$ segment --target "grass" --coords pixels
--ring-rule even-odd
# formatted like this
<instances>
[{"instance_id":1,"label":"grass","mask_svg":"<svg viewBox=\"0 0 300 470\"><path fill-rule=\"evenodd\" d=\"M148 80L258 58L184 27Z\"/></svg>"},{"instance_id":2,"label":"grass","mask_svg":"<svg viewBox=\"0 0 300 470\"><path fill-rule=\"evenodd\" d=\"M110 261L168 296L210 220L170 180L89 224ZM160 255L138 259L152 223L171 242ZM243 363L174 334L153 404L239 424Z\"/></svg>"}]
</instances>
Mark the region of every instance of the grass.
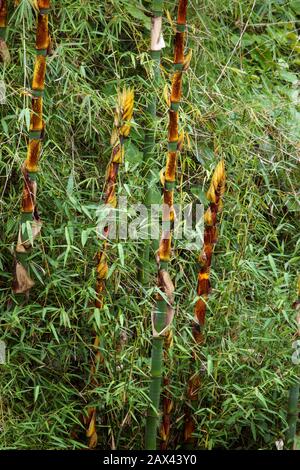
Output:
<instances>
[{"instance_id":1,"label":"grass","mask_svg":"<svg viewBox=\"0 0 300 470\"><path fill-rule=\"evenodd\" d=\"M20 168L25 158L29 99L21 90L30 87L33 67L35 23L29 0L22 0L18 8L10 12L8 42L12 62L0 68L0 79L5 80L7 103L0 106L0 224L0 306L1 312L0 337L7 343L7 363L0 366L0 407L1 449L71 449L84 447L86 443L80 417L82 409L95 404L98 410L99 447L104 448L141 449L148 398L151 331L150 314L155 293L155 280L147 286L141 286L136 277L136 261L140 247L131 241L122 242L122 259L118 242L111 249L107 303L103 312L94 308L95 294L96 213L105 177L105 168L110 157L109 139L117 88L135 85L135 119L130 139L126 145L126 163L121 175L120 195L127 194L133 203L140 199L145 115L151 71L148 55L147 18L139 7L141 2L114 0L100 2L55 2L50 15L53 55L48 59L44 110L46 130L38 180L38 206L43 222L42 237L36 242L30 263L37 281L28 303L19 304L11 292L13 252L19 221L21 187ZM292 338L296 328L292 306L296 294L296 278L300 257L299 230L299 49L297 16L300 2L271 1L191 0L189 14L189 44L193 51L191 66L185 78L181 119L190 141L180 156L176 202L202 201L219 154L226 158L227 186L211 277L213 291L208 304L205 332L206 342L198 351L202 382L197 414L196 440L198 448L253 449L275 449L276 441L285 435L289 387L298 376L291 360ZM175 286L174 344L169 353L170 390L175 404L169 448L180 447L186 386L189 375L191 332L197 275L196 256L179 248L170 267ZM97 331L105 340L103 351L104 367L99 368L96 389L88 385L93 330ZM164 167L167 135L167 103L158 95L159 107L157 161ZM162 61L162 78L168 84L171 76L173 29L166 16L164 20L166 45ZM175 19L174 2L166 1L165 7ZM122 348L115 348L126 337Z\"/></svg>"}]
</instances>

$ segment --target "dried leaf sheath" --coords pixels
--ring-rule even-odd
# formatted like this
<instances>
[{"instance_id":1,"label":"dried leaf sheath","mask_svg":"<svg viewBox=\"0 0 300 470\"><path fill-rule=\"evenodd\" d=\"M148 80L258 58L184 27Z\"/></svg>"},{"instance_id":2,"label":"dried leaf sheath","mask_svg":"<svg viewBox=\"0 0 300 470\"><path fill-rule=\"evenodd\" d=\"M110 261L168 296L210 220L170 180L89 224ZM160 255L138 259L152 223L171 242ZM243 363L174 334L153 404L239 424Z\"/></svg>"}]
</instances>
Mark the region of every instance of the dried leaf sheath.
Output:
<instances>
[{"instance_id":1,"label":"dried leaf sheath","mask_svg":"<svg viewBox=\"0 0 300 470\"><path fill-rule=\"evenodd\" d=\"M7 23L7 1L5 0L1 0L0 3L0 62L7 63L11 62L10 61L10 54L7 45L6 41Z\"/></svg>"},{"instance_id":2,"label":"dried leaf sheath","mask_svg":"<svg viewBox=\"0 0 300 470\"><path fill-rule=\"evenodd\" d=\"M198 276L197 294L200 298L196 301L194 312L194 319L192 329L193 337L196 345L202 344L203 338L202 330L205 323L206 305L211 288L210 285L210 271L214 247L217 241L217 219L222 203L221 199L225 190L225 167L224 160L221 160L214 171L209 189L207 193L207 198L210 202L209 207L204 216L205 229L204 230L204 243L202 251L199 257L200 269ZM200 377L198 371L190 377L188 385L187 397L191 404L186 410L185 418L184 441L188 444L192 444L193 440L192 435L195 429L195 422L192 413L194 407L193 405L198 399L198 393L200 385ZM191 356L195 359L194 351Z\"/></svg>"},{"instance_id":3,"label":"dried leaf sheath","mask_svg":"<svg viewBox=\"0 0 300 470\"><path fill-rule=\"evenodd\" d=\"M30 222L32 235L31 242L29 242L29 235L26 230L19 229L18 240L16 251L16 265L13 284L13 292L20 294L28 294L34 283L28 272L27 262L27 258L32 246L32 241L39 235L41 228L41 221L37 210L36 199L37 189L36 176L38 169L38 162L41 149L41 140L43 136L44 127L43 116L43 95L46 67L46 58L48 51L49 42L48 21L48 13L50 6L50 1L45 1L37 0L34 5L38 11L37 18L36 47L36 58L34 68L32 83L32 109L30 122L29 139L26 159L22 169L23 179L24 183L22 195L21 210L21 223Z\"/></svg>"},{"instance_id":4,"label":"dried leaf sheath","mask_svg":"<svg viewBox=\"0 0 300 470\"><path fill-rule=\"evenodd\" d=\"M172 234L174 219L174 191L176 176L177 155L181 144L179 137L178 126L179 117L178 112L181 97L182 83L182 76L184 69L185 22L178 26L175 39L174 64L174 75L172 81L172 88L170 100L168 136L168 150L165 171L161 178L163 186L163 213L162 218L163 228L157 256L158 266L158 286L165 296L158 294L156 300L156 307L153 316L153 330L150 389L149 394L151 402L147 414L145 444L147 449L156 450L157 429L159 420L159 412L163 357L163 346L165 337L170 338L170 328L174 314L173 307L173 295L174 287L167 270L171 258ZM170 425L170 414L173 406L171 397L166 390L163 401L163 416L160 434L162 441L162 448L166 448L169 439ZM180 20L186 19L187 1L179 0L178 13ZM166 346L170 346L171 341L166 340ZM164 384L168 382L167 377Z\"/></svg>"},{"instance_id":5,"label":"dried leaf sheath","mask_svg":"<svg viewBox=\"0 0 300 470\"><path fill-rule=\"evenodd\" d=\"M133 114L134 98L134 94L133 90L125 89L118 96L118 103L114 119L114 127L111 138L112 151L111 156L106 172L104 195L104 204L112 208L117 208L117 198L116 194L118 173L120 165L123 163L124 153L124 140L129 136ZM95 307L102 308L104 304L104 300L108 268L107 257L107 252L109 245L107 240L104 240L102 247L97 254L96 281L96 297ZM97 446L98 438L96 427L96 408L91 406L88 410L88 415L84 417L89 448L93 448ZM103 358L99 349L100 343L100 338L96 334L93 345L95 352L90 373L90 380L92 385L98 385L95 376L95 372L97 367ZM103 238L107 239L109 235L109 224L103 228Z\"/></svg>"},{"instance_id":6,"label":"dried leaf sheath","mask_svg":"<svg viewBox=\"0 0 300 470\"><path fill-rule=\"evenodd\" d=\"M7 24L7 0L1 0L0 3L0 28L1 30L6 28ZM1 31L1 33L5 33L5 31ZM1 35L0 37L2 37ZM4 37L3 38L4 40Z\"/></svg>"}]
</instances>

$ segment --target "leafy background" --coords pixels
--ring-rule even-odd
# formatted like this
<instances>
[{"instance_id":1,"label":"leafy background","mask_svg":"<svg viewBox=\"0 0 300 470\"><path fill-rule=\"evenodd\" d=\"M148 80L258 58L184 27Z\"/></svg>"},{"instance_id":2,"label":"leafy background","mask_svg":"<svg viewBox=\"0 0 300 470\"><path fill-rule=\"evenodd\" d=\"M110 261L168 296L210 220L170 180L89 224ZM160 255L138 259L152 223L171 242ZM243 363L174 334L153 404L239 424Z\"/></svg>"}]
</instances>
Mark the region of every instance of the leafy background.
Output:
<instances>
[{"instance_id":1,"label":"leafy background","mask_svg":"<svg viewBox=\"0 0 300 470\"><path fill-rule=\"evenodd\" d=\"M93 307L95 296L96 211L100 200L110 149L109 143L117 88L134 85L136 98L134 127L126 151L126 162L121 172L122 187L119 191L133 202L139 201L143 190L142 167L145 109L151 86L151 66L147 52L149 41L149 1L127 0L55 1L50 15L53 50L47 67L45 107L46 133L40 165L38 204L43 222L42 236L32 253L31 266L37 280L29 301L20 305L11 293L13 250L18 228L22 183L20 169L26 154L26 138L30 113L30 100L22 91L30 88L34 56L35 17L29 0L22 0L17 8L10 9L8 42L12 61L1 68L0 79L5 80L7 100L1 107L0 186L1 219L0 252L0 335L7 345L7 363L0 366L0 448L72 449L86 446L79 415L91 403L97 403L100 448L140 449L143 445L144 419L147 403L151 331L150 318L155 280L146 288L137 283L136 269L139 246L131 240L113 245L109 276L109 290L105 309L101 312ZM202 381L198 409L197 444L199 448L274 449L277 440L284 437L288 390L296 375L291 362L291 341L296 328L291 306L296 294L296 274L300 258L299 229L299 145L300 129L299 88L299 1L269 0L191 0L189 14L189 47L193 49L191 68L185 77L184 98L181 108L181 125L189 136L180 158L177 202L204 200L210 177L220 155L226 157L227 187L218 242L213 263L212 278L213 290L208 307L205 344L199 352L197 366L201 372ZM171 448L180 446L192 340L190 322L192 318L197 274L196 256L175 249L172 271L176 289L176 312L173 347L165 361L173 400ZM163 82L170 83L175 2L166 1L164 24L166 46L162 62ZM99 331L103 340L104 363L98 370L98 388L88 384L93 328ZM167 105L160 94L156 155L160 168L164 164L167 136ZM117 347L124 335L126 340L122 348Z\"/></svg>"}]
</instances>

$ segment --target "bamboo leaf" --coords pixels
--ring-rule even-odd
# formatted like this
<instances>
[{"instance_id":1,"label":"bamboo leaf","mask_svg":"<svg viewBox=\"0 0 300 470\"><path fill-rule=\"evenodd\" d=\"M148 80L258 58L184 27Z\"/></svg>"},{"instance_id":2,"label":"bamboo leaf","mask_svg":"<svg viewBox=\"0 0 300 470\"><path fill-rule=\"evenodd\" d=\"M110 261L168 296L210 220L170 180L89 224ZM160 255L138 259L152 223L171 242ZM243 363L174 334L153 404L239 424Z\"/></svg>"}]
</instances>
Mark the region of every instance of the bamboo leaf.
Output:
<instances>
[{"instance_id":1,"label":"bamboo leaf","mask_svg":"<svg viewBox=\"0 0 300 470\"><path fill-rule=\"evenodd\" d=\"M57 343L60 343L58 335L56 330L53 324L54 323L50 323L50 325L49 326L52 332L55 339L56 339Z\"/></svg>"},{"instance_id":2,"label":"bamboo leaf","mask_svg":"<svg viewBox=\"0 0 300 470\"><path fill-rule=\"evenodd\" d=\"M124 268L125 265L124 256L124 252L122 244L119 243L117 246L118 246L118 251L121 264Z\"/></svg>"},{"instance_id":3,"label":"bamboo leaf","mask_svg":"<svg viewBox=\"0 0 300 470\"><path fill-rule=\"evenodd\" d=\"M71 173L68 179L67 188L66 190L69 197L73 192L74 188L74 178L72 173Z\"/></svg>"},{"instance_id":4,"label":"bamboo leaf","mask_svg":"<svg viewBox=\"0 0 300 470\"><path fill-rule=\"evenodd\" d=\"M211 356L209 354L207 357L207 372L209 376L212 375L213 369L213 360Z\"/></svg>"},{"instance_id":5,"label":"bamboo leaf","mask_svg":"<svg viewBox=\"0 0 300 470\"><path fill-rule=\"evenodd\" d=\"M99 308L95 308L94 311L94 315L93 313L94 319L98 329L100 330L101 326L101 325L100 309Z\"/></svg>"},{"instance_id":6,"label":"bamboo leaf","mask_svg":"<svg viewBox=\"0 0 300 470\"><path fill-rule=\"evenodd\" d=\"M30 240L30 245L33 246L34 240L32 228L32 225L30 221L26 221L26 231L28 238L29 242Z\"/></svg>"},{"instance_id":7,"label":"bamboo leaf","mask_svg":"<svg viewBox=\"0 0 300 470\"><path fill-rule=\"evenodd\" d=\"M84 247L88 239L90 231L88 230L82 230L81 235L81 242L83 247Z\"/></svg>"},{"instance_id":8,"label":"bamboo leaf","mask_svg":"<svg viewBox=\"0 0 300 470\"><path fill-rule=\"evenodd\" d=\"M142 9L135 6L131 3L124 2L126 3L122 4L124 5L124 7L131 16L141 21L146 29L150 30L151 23L150 22L150 18L147 16L145 14L142 10Z\"/></svg>"},{"instance_id":9,"label":"bamboo leaf","mask_svg":"<svg viewBox=\"0 0 300 470\"><path fill-rule=\"evenodd\" d=\"M268 259L273 272L276 278L278 277L278 275L275 262L274 259L270 253L268 256Z\"/></svg>"},{"instance_id":10,"label":"bamboo leaf","mask_svg":"<svg viewBox=\"0 0 300 470\"><path fill-rule=\"evenodd\" d=\"M40 390L40 386L38 384L36 387L35 385L34 392L34 402L35 404L37 400L39 395Z\"/></svg>"}]
</instances>

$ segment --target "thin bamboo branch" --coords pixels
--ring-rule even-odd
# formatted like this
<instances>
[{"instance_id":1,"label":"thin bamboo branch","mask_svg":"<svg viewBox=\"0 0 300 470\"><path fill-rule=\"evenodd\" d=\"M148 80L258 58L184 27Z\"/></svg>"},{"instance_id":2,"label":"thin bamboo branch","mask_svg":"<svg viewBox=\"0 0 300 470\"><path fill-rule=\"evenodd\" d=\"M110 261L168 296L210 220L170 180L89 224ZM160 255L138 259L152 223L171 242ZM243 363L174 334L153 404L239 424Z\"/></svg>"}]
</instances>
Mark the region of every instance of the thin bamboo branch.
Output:
<instances>
[{"instance_id":1,"label":"thin bamboo branch","mask_svg":"<svg viewBox=\"0 0 300 470\"><path fill-rule=\"evenodd\" d=\"M35 65L33 74L31 95L32 97L32 106L27 157L22 168L22 172L24 184L23 189L21 207L21 219L16 250L15 268L13 286L13 291L17 294L28 294L34 283L29 274L27 259L36 238L40 234L42 223L37 208L36 196L37 192L37 182L38 162L41 150L41 141L44 135L43 106L43 100L45 84L46 60L49 51L50 41L48 26L48 16L50 8L50 0L36 0L35 5L37 12L36 53ZM30 225L30 231L26 225L27 221Z\"/></svg>"},{"instance_id":2,"label":"thin bamboo branch","mask_svg":"<svg viewBox=\"0 0 300 470\"><path fill-rule=\"evenodd\" d=\"M162 233L157 257L158 269L157 285L160 292L157 296L155 310L152 317L152 326L153 332L151 366L151 378L149 394L150 400L150 405L147 413L145 443L146 449L156 450L157 430L159 420L159 414L162 374L163 360L163 346L165 337L170 329L174 314L173 307L173 297L174 287L168 271L168 264L171 259L172 233L175 216L173 203L176 178L177 160L179 143L178 122L179 118L178 114L180 105L183 73L189 66L191 55L184 57L184 48L186 29L187 0L179 0L178 5L177 28L175 39L174 56L174 71L170 101L168 139L168 150L165 171L161 178L163 185L163 198ZM166 413L164 422L166 426L161 429L161 435L167 442L169 437L169 420ZM166 404L166 411L170 411L170 403Z\"/></svg>"},{"instance_id":3,"label":"thin bamboo branch","mask_svg":"<svg viewBox=\"0 0 300 470\"><path fill-rule=\"evenodd\" d=\"M213 174L209 189L207 193L207 198L210 202L209 206L205 213L204 218L205 227L204 232L204 245L201 253L199 257L200 269L198 276L197 293L199 297L195 305L192 329L193 337L195 342L192 354L193 363L196 361L196 348L203 343L203 331L205 320L208 297L211 290L210 279L210 272L214 248L217 241L217 218L222 206L222 197L225 191L225 164L223 159L217 165ZM190 405L187 405L185 415L184 442L188 445L193 444L193 434L195 430L195 418L193 416L198 399L198 394L200 386L200 376L196 366L196 372L190 377L188 385L187 395Z\"/></svg>"},{"instance_id":4,"label":"thin bamboo branch","mask_svg":"<svg viewBox=\"0 0 300 470\"><path fill-rule=\"evenodd\" d=\"M130 132L132 116L133 116L134 96L133 90L125 89L118 96L118 105L115 113L114 126L111 138L112 151L111 156L106 172L104 195L104 204L115 210L117 206L117 197L116 193L117 187L117 179L120 165L124 162L124 143ZM105 301L106 280L108 271L107 254L109 247L108 241L110 226L106 225L103 230L102 237L104 241L97 254L97 264L96 271L97 275L96 286L96 293L97 297L95 305L99 309L103 308ZM98 439L96 428L96 407L89 407L88 414L84 419L89 448L96 448ZM95 375L96 370L103 359L100 349L100 337L96 334L94 340L93 348L96 351L90 373L91 384L95 386L98 385Z\"/></svg>"}]
</instances>

